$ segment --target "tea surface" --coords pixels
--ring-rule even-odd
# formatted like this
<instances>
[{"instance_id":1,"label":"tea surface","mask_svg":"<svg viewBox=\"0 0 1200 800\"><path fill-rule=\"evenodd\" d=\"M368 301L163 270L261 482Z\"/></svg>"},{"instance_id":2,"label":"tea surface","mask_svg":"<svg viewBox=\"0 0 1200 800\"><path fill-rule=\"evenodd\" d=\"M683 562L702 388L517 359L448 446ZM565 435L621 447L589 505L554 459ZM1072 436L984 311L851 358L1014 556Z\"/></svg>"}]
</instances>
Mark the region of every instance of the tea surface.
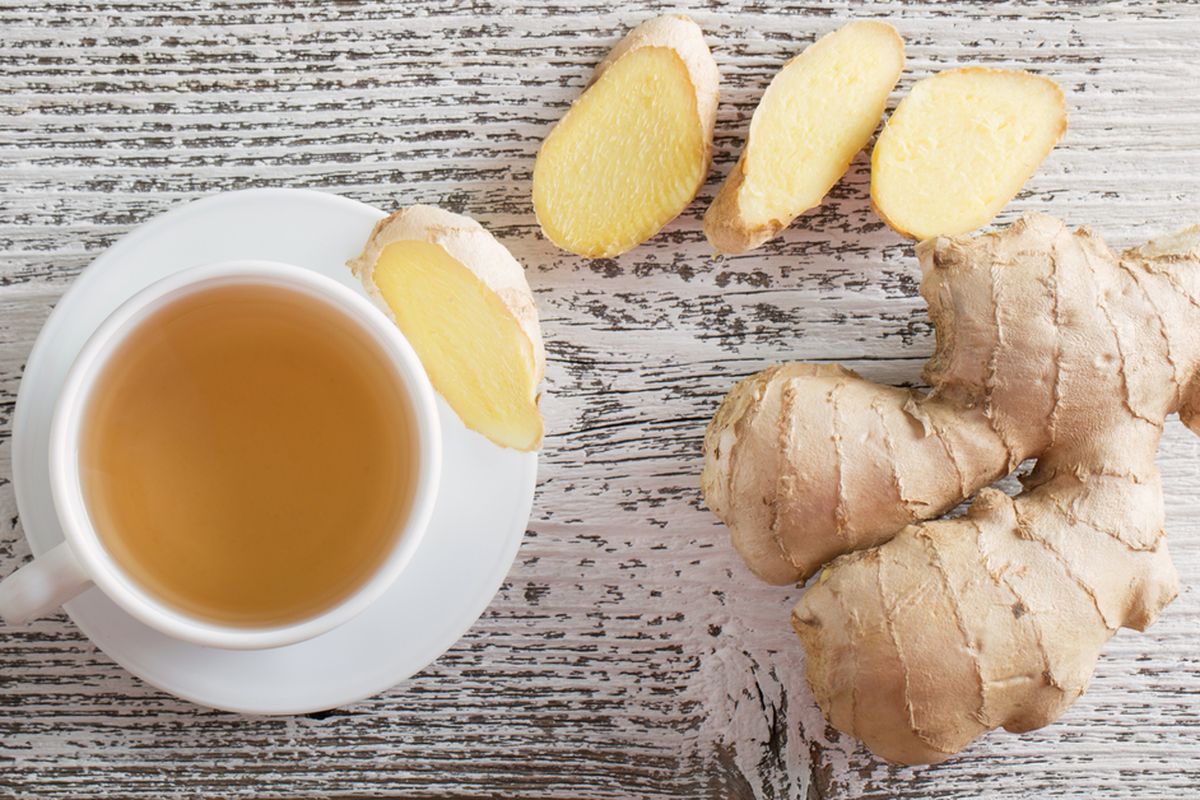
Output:
<instances>
[{"instance_id":1,"label":"tea surface","mask_svg":"<svg viewBox=\"0 0 1200 800\"><path fill-rule=\"evenodd\" d=\"M321 612L348 596L367 579L390 549L411 503L416 462L409 401L378 345L337 313L299 291L253 284L235 284L202 290L174 302L141 322L113 356L94 387L84 418L80 455L85 501L103 544L117 562L147 591L187 614L223 624L266 626L294 622Z\"/></svg>"}]
</instances>

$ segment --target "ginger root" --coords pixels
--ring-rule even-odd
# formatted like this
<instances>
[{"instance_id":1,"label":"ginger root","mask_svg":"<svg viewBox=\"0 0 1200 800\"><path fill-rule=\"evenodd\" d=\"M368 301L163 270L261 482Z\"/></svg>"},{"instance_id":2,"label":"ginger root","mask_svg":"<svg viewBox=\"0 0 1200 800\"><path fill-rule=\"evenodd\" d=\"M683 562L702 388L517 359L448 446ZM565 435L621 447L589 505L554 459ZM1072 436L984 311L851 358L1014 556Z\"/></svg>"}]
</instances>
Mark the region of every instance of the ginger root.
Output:
<instances>
[{"instance_id":1,"label":"ginger root","mask_svg":"<svg viewBox=\"0 0 1200 800\"><path fill-rule=\"evenodd\" d=\"M1063 92L1052 80L1023 71L970 67L943 71L916 83L888 120L872 153L871 198L875 210L888 225L906 237L920 240L939 235L955 235L969 232L991 221L1018 192L1065 133L1067 121Z\"/></svg>"},{"instance_id":2,"label":"ginger root","mask_svg":"<svg viewBox=\"0 0 1200 800\"><path fill-rule=\"evenodd\" d=\"M705 215L704 228L709 242L721 253L738 253L753 249L773 237L804 212L818 206L867 143L878 124L886 102L904 66L904 42L891 25L874 21L856 21L824 36L788 62L771 81L753 115L745 147L737 163Z\"/></svg>"},{"instance_id":3,"label":"ginger root","mask_svg":"<svg viewBox=\"0 0 1200 800\"><path fill-rule=\"evenodd\" d=\"M533 172L533 206L545 236L564 250L587 257L614 257L649 239L684 210L704 183L710 163L718 94L718 70L699 27L686 16L664 16L647 21L631 31L597 68L592 83L549 134L538 153Z\"/></svg>"},{"instance_id":4,"label":"ginger root","mask_svg":"<svg viewBox=\"0 0 1200 800\"><path fill-rule=\"evenodd\" d=\"M940 515L977 490L1004 476L1010 470L1004 445L979 409L967 415L957 405L932 397L922 398L910 391L871 383L839 365L795 363L775 366L742 381L732 389L708 427L705 443L706 459L701 480L708 506L729 527L733 542L751 570L766 582L783 584L806 580L826 562L845 552L878 544L912 521Z\"/></svg>"},{"instance_id":5,"label":"ginger root","mask_svg":"<svg viewBox=\"0 0 1200 800\"><path fill-rule=\"evenodd\" d=\"M1175 413L1200 434L1200 226L1116 256L1086 228L1073 232L1051 217L1030 214L1000 233L968 238L936 237L917 246L924 276L921 288L936 330L936 351L925 367L928 394L875 385L838 366L794 364L777 367L743 381L728 395L706 433L702 487L711 508L731 527L734 543L756 573L776 583L802 579L832 560L794 608L793 624L806 650L808 681L829 722L893 762L928 763L945 759L991 728L1028 731L1054 721L1085 689L1102 645L1122 626L1143 630L1175 596L1179 587L1163 533L1163 498L1154 456L1166 416ZM985 486L1035 456L1038 462L1015 499ZM924 523L978 492L964 517Z\"/></svg>"},{"instance_id":6,"label":"ginger root","mask_svg":"<svg viewBox=\"0 0 1200 800\"><path fill-rule=\"evenodd\" d=\"M499 445L525 451L537 450L543 436L543 422L538 407L538 386L544 374L545 356L536 307L521 264L475 220L430 206L414 205L398 211L377 223L360 255L348 264L374 300L392 317L419 357L433 385L466 425Z\"/></svg>"}]
</instances>

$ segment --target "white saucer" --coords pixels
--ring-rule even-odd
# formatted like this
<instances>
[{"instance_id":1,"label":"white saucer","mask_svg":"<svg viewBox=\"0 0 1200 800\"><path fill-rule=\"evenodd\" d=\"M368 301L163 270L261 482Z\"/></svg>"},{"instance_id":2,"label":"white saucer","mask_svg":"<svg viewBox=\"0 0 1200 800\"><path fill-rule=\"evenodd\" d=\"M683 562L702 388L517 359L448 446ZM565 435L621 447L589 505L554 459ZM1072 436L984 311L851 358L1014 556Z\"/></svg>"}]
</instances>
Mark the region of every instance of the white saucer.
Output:
<instances>
[{"instance_id":1,"label":"white saucer","mask_svg":"<svg viewBox=\"0 0 1200 800\"><path fill-rule=\"evenodd\" d=\"M114 660L151 685L202 705L245 713L270 714L303 713L345 705L377 693L415 674L447 650L483 612L508 572L524 534L535 487L537 455L501 449L465 427L439 397L444 452L443 477L431 524L418 552L395 586L367 611L336 630L300 644L269 651L241 652L210 649L175 641L139 623L94 588L67 604L66 611L88 637ZM168 212L125 236L84 270L58 304L36 341L24 372L15 413L12 460L18 511L33 552L40 555L62 540L48 485L48 435L51 411L70 363L101 321L134 292L171 273L199 264L236 259L262 259L286 262L320 272L362 292L344 263L358 252L382 212L349 199L307 190L257 189L217 195Z\"/></svg>"}]
</instances>

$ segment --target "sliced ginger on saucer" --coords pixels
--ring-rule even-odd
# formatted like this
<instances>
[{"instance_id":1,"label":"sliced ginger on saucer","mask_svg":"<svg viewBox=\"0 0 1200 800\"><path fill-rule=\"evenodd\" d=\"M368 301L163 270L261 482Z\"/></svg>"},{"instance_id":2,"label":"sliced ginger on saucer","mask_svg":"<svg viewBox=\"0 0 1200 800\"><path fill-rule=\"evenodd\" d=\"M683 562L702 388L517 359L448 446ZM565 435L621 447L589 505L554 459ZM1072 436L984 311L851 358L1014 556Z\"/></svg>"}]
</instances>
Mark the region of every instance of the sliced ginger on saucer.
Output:
<instances>
[{"instance_id":1,"label":"sliced ginger on saucer","mask_svg":"<svg viewBox=\"0 0 1200 800\"><path fill-rule=\"evenodd\" d=\"M544 371L544 352L536 310L521 264L497 241L472 219L428 206L410 206L379 222L362 254L349 264L371 295L388 312L419 357L433 386L466 425L498 445L524 451L537 450L543 436L543 422L538 406L538 387Z\"/></svg>"}]
</instances>

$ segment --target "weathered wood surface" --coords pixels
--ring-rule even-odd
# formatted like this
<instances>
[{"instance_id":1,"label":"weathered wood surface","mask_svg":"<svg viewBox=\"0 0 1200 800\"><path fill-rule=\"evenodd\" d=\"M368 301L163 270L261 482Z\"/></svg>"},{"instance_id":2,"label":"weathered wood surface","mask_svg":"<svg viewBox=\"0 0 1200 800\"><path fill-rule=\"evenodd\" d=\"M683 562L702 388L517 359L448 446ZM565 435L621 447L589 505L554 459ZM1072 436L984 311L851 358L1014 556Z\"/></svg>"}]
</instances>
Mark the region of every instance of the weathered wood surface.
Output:
<instances>
[{"instance_id":1,"label":"weathered wood surface","mask_svg":"<svg viewBox=\"0 0 1200 800\"><path fill-rule=\"evenodd\" d=\"M211 192L262 185L319 188L386 207L420 200L467 212L491 227L527 266L541 306L550 360L545 406L549 429L535 510L526 541L503 591L467 637L423 674L371 701L313 718L254 719L200 709L144 686L98 652L61 616L0 634L0 797L287 797L431 796L630 797L1176 797L1200 787L1200 597L1200 444L1173 422L1161 450L1171 543L1186 589L1149 634L1121 633L1108 648L1089 692L1057 725L1023 737L996 732L950 763L926 770L889 767L826 728L802 679L801 655L786 622L798 589L760 586L744 570L697 494L700 433L720 397L735 379L781 358L842 360L875 379L913 383L932 346L909 246L881 226L868 207L865 156L827 202L760 253L713 261L700 233L699 217L737 151L756 98L781 61L852 14L890 20L908 40L909 67L899 91L939 67L971 62L1029 66L1057 78L1069 93L1072 129L1005 217L1038 208L1093 225L1120 246L1200 217L1200 7L1186 4L698 2L690 11L705 30L723 72L716 166L700 200L654 241L617 260L589 262L560 253L538 236L527 197L537 144L625 28L670 5L562 0L556 3L205 3L165 0L2 2L0 19L0 575L27 559L8 469L13 405L24 362L41 323L73 276L117 237L161 211Z\"/></svg>"}]
</instances>

